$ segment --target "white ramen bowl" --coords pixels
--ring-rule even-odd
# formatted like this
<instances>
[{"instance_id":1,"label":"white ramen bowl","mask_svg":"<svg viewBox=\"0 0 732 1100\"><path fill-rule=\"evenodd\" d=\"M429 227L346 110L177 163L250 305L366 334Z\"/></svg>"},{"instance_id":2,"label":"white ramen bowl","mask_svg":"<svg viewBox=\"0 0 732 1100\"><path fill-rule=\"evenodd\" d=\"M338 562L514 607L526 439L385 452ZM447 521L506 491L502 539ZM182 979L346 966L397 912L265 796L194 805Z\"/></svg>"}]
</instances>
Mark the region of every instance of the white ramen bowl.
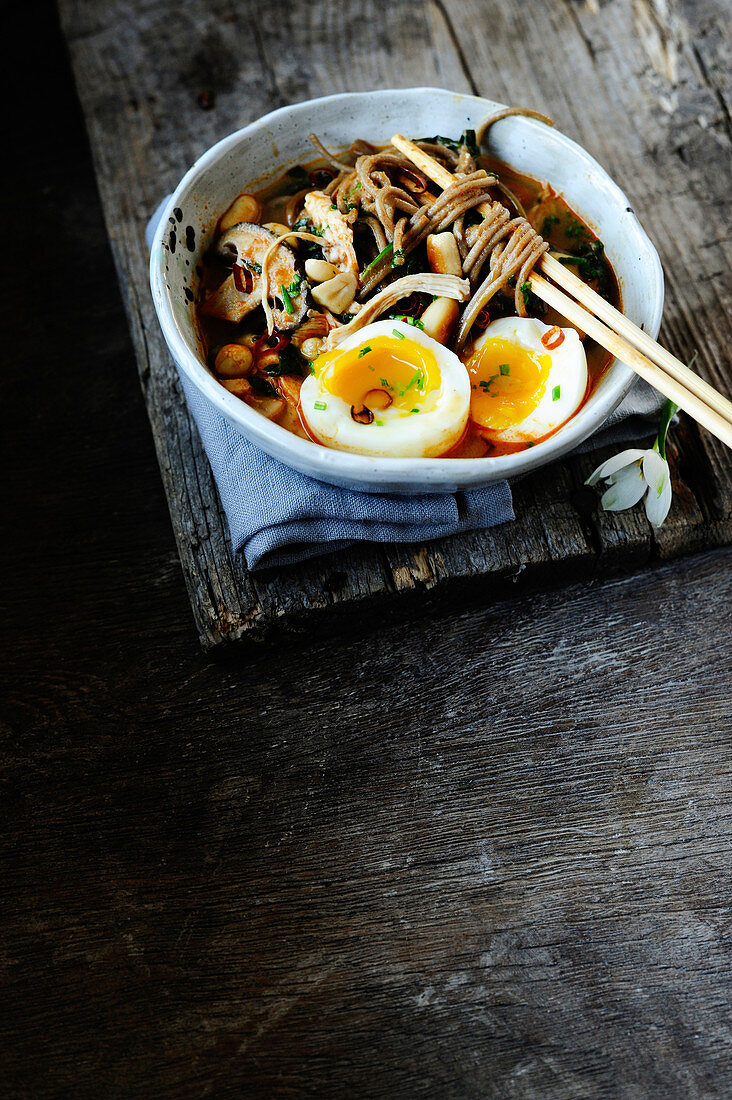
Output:
<instances>
[{"instance_id":1,"label":"white ramen bowl","mask_svg":"<svg viewBox=\"0 0 732 1100\"><path fill-rule=\"evenodd\" d=\"M165 208L152 243L150 270L153 298L165 339L178 367L206 400L249 440L275 458L302 473L333 484L373 492L443 492L475 488L497 479L512 478L544 465L570 451L600 427L630 389L636 375L616 359L603 374L585 405L554 436L518 454L469 459L369 457L327 449L272 423L222 387L206 365L193 305L198 288L197 265L215 230L217 218L240 192L261 186L294 165L314 159L315 153L307 135L315 131L326 146L338 151L359 137L374 143L386 143L397 130L411 137L440 134L458 135L503 105L488 100L435 88L416 88L335 95L280 108L220 141L200 157L184 177ZM521 172L551 184L602 239L619 283L625 315L655 338L660 326L663 302L663 275L656 250L638 222L625 195L596 161L569 138L536 120L515 116L498 121L490 130L490 152Z\"/></svg>"}]
</instances>

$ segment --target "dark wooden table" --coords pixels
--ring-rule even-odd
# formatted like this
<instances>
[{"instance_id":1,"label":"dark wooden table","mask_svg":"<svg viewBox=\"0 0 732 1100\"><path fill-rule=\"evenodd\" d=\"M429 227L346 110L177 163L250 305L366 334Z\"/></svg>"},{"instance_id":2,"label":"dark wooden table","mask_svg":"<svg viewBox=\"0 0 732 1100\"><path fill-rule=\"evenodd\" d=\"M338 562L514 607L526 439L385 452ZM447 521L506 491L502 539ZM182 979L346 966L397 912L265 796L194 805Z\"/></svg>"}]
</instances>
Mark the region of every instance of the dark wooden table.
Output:
<instances>
[{"instance_id":1,"label":"dark wooden table","mask_svg":"<svg viewBox=\"0 0 732 1100\"><path fill-rule=\"evenodd\" d=\"M472 610L409 611L332 636L318 629L212 662L199 651L137 376L79 109L51 7L15 7L8 42L33 43L33 79L50 107L41 138L29 130L20 85L7 113L15 171L6 180L6 262L3 268L4 468L0 994L0 1092L1 1096L725 1097L732 1088L730 1025L730 551L721 549L617 578L536 592L510 590Z\"/></svg>"}]
</instances>

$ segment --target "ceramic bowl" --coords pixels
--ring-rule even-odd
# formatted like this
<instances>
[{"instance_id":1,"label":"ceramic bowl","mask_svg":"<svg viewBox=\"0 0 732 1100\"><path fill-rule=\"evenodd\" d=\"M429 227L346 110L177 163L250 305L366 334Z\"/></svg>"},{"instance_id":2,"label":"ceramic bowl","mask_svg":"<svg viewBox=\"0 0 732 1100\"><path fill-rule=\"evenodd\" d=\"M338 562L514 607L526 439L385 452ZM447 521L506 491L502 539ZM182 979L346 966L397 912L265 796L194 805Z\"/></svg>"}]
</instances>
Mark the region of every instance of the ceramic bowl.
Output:
<instances>
[{"instance_id":1,"label":"ceramic bowl","mask_svg":"<svg viewBox=\"0 0 732 1100\"><path fill-rule=\"evenodd\" d=\"M281 108L221 140L198 159L168 201L152 241L150 273L154 301L164 336L177 366L209 403L249 440L280 461L312 477L341 486L373 492L442 492L473 488L497 479L521 476L570 451L600 427L630 389L635 375L617 360L612 363L581 410L552 437L519 454L474 459L377 458L333 451L294 435L266 419L221 387L206 365L192 305L197 289L197 261L209 244L219 215L242 190L257 187L295 164L314 159L308 135L315 131L327 146L339 150L358 137L385 144L397 130L409 136L438 133L459 134L503 105L487 100L431 87L335 95ZM663 302L663 276L656 251L637 220L625 195L596 161L568 137L535 120L513 116L497 122L490 130L490 151L516 169L553 185L602 239L620 285L624 313L654 338L659 331Z\"/></svg>"}]
</instances>

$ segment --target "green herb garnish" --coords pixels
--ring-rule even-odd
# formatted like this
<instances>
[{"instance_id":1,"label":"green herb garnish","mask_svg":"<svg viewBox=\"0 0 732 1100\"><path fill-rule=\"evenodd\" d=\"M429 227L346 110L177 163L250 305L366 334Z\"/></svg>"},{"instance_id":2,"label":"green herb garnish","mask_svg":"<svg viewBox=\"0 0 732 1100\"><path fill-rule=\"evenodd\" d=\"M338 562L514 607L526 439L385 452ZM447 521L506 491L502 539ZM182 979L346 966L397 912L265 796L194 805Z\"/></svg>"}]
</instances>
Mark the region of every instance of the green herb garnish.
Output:
<instances>
[{"instance_id":1,"label":"green herb garnish","mask_svg":"<svg viewBox=\"0 0 732 1100\"><path fill-rule=\"evenodd\" d=\"M552 393L552 400L556 401L560 398L561 392L561 388L559 384L553 388Z\"/></svg>"},{"instance_id":2,"label":"green herb garnish","mask_svg":"<svg viewBox=\"0 0 732 1100\"><path fill-rule=\"evenodd\" d=\"M542 235L547 236L549 235L553 226L558 225L560 220L558 216L553 214L551 215L547 215L544 219L542 227Z\"/></svg>"},{"instance_id":3,"label":"green herb garnish","mask_svg":"<svg viewBox=\"0 0 732 1100\"><path fill-rule=\"evenodd\" d=\"M256 375L253 375L248 379L255 393L262 396L277 396L277 391L271 383L264 379Z\"/></svg>"},{"instance_id":4,"label":"green herb garnish","mask_svg":"<svg viewBox=\"0 0 732 1100\"><path fill-rule=\"evenodd\" d=\"M359 351L358 356L357 358L361 358L372 350L371 346L366 346Z\"/></svg>"},{"instance_id":5,"label":"green herb garnish","mask_svg":"<svg viewBox=\"0 0 732 1100\"><path fill-rule=\"evenodd\" d=\"M521 284L519 289L523 296L525 308L529 308L530 299L531 293L531 286L528 280Z\"/></svg>"},{"instance_id":6,"label":"green herb garnish","mask_svg":"<svg viewBox=\"0 0 732 1100\"><path fill-rule=\"evenodd\" d=\"M390 315L390 319L398 320L417 328L424 330L424 323L418 318L407 315Z\"/></svg>"},{"instance_id":7,"label":"green herb garnish","mask_svg":"<svg viewBox=\"0 0 732 1100\"><path fill-rule=\"evenodd\" d=\"M392 330L394 336L401 340L405 339L404 333L403 335L399 330L395 329Z\"/></svg>"},{"instance_id":8,"label":"green herb garnish","mask_svg":"<svg viewBox=\"0 0 732 1100\"><path fill-rule=\"evenodd\" d=\"M575 238L581 237L587 233L586 227L575 217L570 217L565 230L567 236Z\"/></svg>"},{"instance_id":9,"label":"green herb garnish","mask_svg":"<svg viewBox=\"0 0 732 1100\"><path fill-rule=\"evenodd\" d=\"M393 251L393 243L389 243L360 273L359 277L361 282L369 272L375 268L378 263Z\"/></svg>"},{"instance_id":10,"label":"green herb garnish","mask_svg":"<svg viewBox=\"0 0 732 1100\"><path fill-rule=\"evenodd\" d=\"M504 376L508 376L510 373L510 364L500 364L499 367L500 375Z\"/></svg>"},{"instance_id":11,"label":"green herb garnish","mask_svg":"<svg viewBox=\"0 0 732 1100\"><path fill-rule=\"evenodd\" d=\"M423 138L420 140L432 144L441 144L457 152L458 152L463 145L471 156L477 156L479 152L476 140L475 130L466 128L458 140L440 135Z\"/></svg>"},{"instance_id":12,"label":"green herb garnish","mask_svg":"<svg viewBox=\"0 0 732 1100\"><path fill-rule=\"evenodd\" d=\"M294 314L294 307L288 288L281 284L280 289L282 298L285 309L288 314Z\"/></svg>"},{"instance_id":13,"label":"green herb garnish","mask_svg":"<svg viewBox=\"0 0 732 1100\"><path fill-rule=\"evenodd\" d=\"M402 265L404 258L404 249L397 249L393 251L393 255L391 263L392 268Z\"/></svg>"},{"instance_id":14,"label":"green herb garnish","mask_svg":"<svg viewBox=\"0 0 732 1100\"><path fill-rule=\"evenodd\" d=\"M303 370L307 364L306 360L292 344L288 344L278 352L278 361L262 368L267 375L273 376L277 376L289 374L295 375L302 374Z\"/></svg>"},{"instance_id":15,"label":"green herb garnish","mask_svg":"<svg viewBox=\"0 0 732 1100\"><path fill-rule=\"evenodd\" d=\"M327 403L320 401L314 403L314 409L322 411L327 409Z\"/></svg>"}]
</instances>

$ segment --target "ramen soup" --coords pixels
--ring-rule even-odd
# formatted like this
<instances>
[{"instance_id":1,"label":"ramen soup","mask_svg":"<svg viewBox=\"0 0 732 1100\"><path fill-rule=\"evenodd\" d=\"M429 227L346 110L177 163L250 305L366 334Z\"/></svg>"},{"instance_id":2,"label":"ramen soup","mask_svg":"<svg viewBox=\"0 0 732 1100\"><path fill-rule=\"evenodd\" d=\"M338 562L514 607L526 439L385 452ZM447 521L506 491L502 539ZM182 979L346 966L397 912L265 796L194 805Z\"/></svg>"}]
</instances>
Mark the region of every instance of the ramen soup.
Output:
<instances>
[{"instance_id":1,"label":"ramen soup","mask_svg":"<svg viewBox=\"0 0 732 1100\"><path fill-rule=\"evenodd\" d=\"M444 191L395 148L355 142L346 153L334 157L313 137L321 158L291 169L263 189L240 194L220 218L204 263L197 310L200 333L212 371L227 390L282 428L327 447L383 457L482 457L522 451L557 431L580 408L612 357L532 294L529 273L546 250L620 309L619 288L599 238L547 183L540 183L479 152L471 130L455 141L438 135L416 143L454 176Z\"/></svg>"}]
</instances>

